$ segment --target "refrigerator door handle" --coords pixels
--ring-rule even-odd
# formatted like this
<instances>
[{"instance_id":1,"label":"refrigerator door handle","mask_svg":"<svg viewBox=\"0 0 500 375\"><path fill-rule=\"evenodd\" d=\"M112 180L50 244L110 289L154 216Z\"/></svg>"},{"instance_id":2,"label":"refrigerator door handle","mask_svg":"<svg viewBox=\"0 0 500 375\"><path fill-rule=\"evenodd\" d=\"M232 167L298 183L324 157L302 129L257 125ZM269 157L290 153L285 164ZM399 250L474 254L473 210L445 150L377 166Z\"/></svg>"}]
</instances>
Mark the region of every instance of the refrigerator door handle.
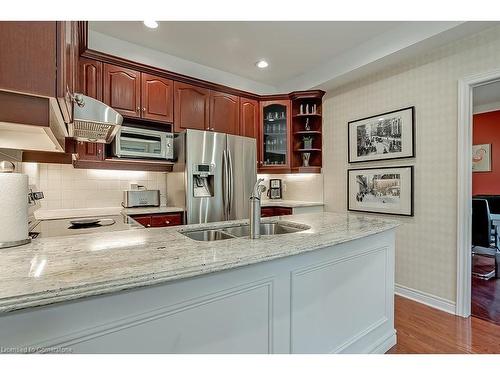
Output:
<instances>
[{"instance_id":1,"label":"refrigerator door handle","mask_svg":"<svg viewBox=\"0 0 500 375\"><path fill-rule=\"evenodd\" d=\"M228 150L228 166L229 176L228 183L229 181L228 192L228 215L231 215L232 208L233 204L234 192L234 176L231 152L232 151Z\"/></svg>"},{"instance_id":2,"label":"refrigerator door handle","mask_svg":"<svg viewBox=\"0 0 500 375\"><path fill-rule=\"evenodd\" d=\"M229 199L228 192L228 178L229 180L228 170L227 151L223 149L222 160L222 173L223 177L222 186L222 192L223 210L224 220L228 220L228 197Z\"/></svg>"}]
</instances>

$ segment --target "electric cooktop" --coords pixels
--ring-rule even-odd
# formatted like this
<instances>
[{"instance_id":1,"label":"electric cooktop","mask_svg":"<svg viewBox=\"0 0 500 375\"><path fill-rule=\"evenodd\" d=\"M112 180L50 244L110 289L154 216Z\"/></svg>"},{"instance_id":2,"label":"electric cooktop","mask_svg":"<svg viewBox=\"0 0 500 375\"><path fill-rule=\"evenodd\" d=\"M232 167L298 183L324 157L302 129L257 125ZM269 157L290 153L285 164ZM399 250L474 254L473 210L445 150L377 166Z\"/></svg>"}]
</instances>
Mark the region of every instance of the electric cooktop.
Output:
<instances>
[{"instance_id":1,"label":"electric cooktop","mask_svg":"<svg viewBox=\"0 0 500 375\"><path fill-rule=\"evenodd\" d=\"M121 215L109 215L104 216L77 218L72 218L48 220L42 220L37 222L30 230L30 236L33 238L65 236L80 234L94 233L127 230L144 228L139 223L127 216Z\"/></svg>"}]
</instances>

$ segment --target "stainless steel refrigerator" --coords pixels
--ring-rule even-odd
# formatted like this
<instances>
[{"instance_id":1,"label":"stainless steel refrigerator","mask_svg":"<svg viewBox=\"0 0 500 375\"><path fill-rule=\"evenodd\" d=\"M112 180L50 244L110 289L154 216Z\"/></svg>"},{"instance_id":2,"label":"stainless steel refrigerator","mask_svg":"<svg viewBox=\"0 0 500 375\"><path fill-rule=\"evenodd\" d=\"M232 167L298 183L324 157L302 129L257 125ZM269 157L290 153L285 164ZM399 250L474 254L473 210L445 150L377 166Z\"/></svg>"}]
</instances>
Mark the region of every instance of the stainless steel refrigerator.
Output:
<instances>
[{"instance_id":1,"label":"stainless steel refrigerator","mask_svg":"<svg viewBox=\"0 0 500 375\"><path fill-rule=\"evenodd\" d=\"M174 139L174 154L178 157L173 171L167 175L167 199L168 205L185 207L187 224L201 223L249 218L249 198L256 180L256 139L213 132L193 130L186 130Z\"/></svg>"}]
</instances>

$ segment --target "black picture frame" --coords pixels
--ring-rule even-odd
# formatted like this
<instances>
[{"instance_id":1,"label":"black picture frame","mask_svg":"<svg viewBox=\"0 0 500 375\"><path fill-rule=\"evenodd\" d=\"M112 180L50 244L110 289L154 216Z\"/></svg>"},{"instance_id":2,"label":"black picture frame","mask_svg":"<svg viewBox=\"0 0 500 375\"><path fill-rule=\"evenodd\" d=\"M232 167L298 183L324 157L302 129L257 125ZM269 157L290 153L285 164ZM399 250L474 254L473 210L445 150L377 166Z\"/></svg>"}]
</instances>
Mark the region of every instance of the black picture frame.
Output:
<instances>
[{"instance_id":1,"label":"black picture frame","mask_svg":"<svg viewBox=\"0 0 500 375\"><path fill-rule=\"evenodd\" d=\"M352 164L357 163L364 163L380 161L387 160L394 160L401 159L414 158L416 149L415 142L415 122L415 107L413 106L403 108L371 116L354 120L348 122L348 163ZM370 119L374 119L393 114L400 112L408 111L409 109L411 112L411 127L410 125L411 133L411 154L402 156L398 156L382 158L370 158L366 160L353 160L351 156L351 150L353 146L351 144L351 127L356 123ZM354 147L357 149L357 140L356 138Z\"/></svg>"},{"instance_id":2,"label":"black picture frame","mask_svg":"<svg viewBox=\"0 0 500 375\"><path fill-rule=\"evenodd\" d=\"M414 217L414 166L410 165L405 165L403 166L393 166L379 167L357 168L347 169L347 211L357 212L377 214L397 216ZM410 212L406 214L404 213L397 213L385 212L370 210L354 209L350 207L350 172L356 171L367 170L386 170L389 169L409 169L410 173Z\"/></svg>"}]
</instances>

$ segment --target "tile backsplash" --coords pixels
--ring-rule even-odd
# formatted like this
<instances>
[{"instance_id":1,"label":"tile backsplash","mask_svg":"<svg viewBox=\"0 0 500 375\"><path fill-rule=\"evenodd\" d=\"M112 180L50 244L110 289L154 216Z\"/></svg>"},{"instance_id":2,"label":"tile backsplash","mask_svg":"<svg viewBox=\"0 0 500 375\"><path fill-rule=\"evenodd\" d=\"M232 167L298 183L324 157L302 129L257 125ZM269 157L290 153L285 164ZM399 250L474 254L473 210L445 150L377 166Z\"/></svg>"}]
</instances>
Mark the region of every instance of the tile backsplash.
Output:
<instances>
[{"instance_id":1,"label":"tile backsplash","mask_svg":"<svg viewBox=\"0 0 500 375\"><path fill-rule=\"evenodd\" d=\"M269 187L269 179L282 179L283 199L314 202L323 202L323 175L321 174L259 174L258 178L264 178L264 183L268 189ZM263 199L268 199L266 194Z\"/></svg>"},{"instance_id":2,"label":"tile backsplash","mask_svg":"<svg viewBox=\"0 0 500 375\"><path fill-rule=\"evenodd\" d=\"M45 197L40 203L42 209L98 208L103 207L119 207L123 199L123 190L127 190L132 182L144 186L148 189L156 189L160 190L161 205L166 205L166 173L162 172L130 171L84 169L76 169L71 165L29 163L22 163L22 171L29 176L30 184L43 192Z\"/></svg>"}]
</instances>

